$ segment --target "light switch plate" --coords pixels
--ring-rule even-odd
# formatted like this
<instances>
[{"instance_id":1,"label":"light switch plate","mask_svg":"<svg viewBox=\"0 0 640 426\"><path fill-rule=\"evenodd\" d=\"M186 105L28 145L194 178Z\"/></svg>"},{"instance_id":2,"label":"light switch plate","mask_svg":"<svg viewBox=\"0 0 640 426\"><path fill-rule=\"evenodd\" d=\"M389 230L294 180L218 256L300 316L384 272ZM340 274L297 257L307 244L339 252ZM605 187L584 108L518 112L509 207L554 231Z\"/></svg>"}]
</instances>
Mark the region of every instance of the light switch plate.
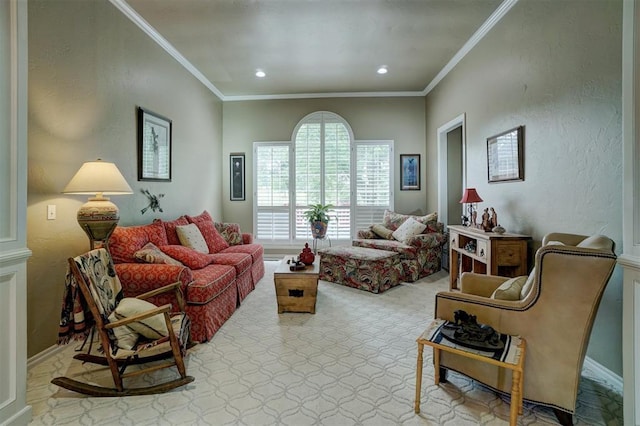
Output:
<instances>
[{"instance_id":1,"label":"light switch plate","mask_svg":"<svg viewBox=\"0 0 640 426\"><path fill-rule=\"evenodd\" d=\"M55 220L56 218L56 205L47 205L47 220Z\"/></svg>"}]
</instances>

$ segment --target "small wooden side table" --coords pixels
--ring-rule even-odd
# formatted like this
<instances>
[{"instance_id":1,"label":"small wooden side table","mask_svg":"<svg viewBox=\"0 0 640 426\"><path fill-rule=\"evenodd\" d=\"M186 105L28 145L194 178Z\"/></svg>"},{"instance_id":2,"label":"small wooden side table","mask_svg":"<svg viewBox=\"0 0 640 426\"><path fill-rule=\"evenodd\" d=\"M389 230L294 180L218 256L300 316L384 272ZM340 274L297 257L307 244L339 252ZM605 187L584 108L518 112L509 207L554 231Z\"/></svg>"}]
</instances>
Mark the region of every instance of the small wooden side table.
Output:
<instances>
[{"instance_id":1,"label":"small wooden side table","mask_svg":"<svg viewBox=\"0 0 640 426\"><path fill-rule=\"evenodd\" d=\"M320 257L316 256L314 263L302 270L296 271L290 271L290 265L286 262L293 256L287 256L281 262L274 273L274 279L278 308L278 313L291 312L299 312L315 314L315 310L318 284L319 274Z\"/></svg>"},{"instance_id":2,"label":"small wooden side table","mask_svg":"<svg viewBox=\"0 0 640 426\"><path fill-rule=\"evenodd\" d=\"M434 376L436 385L440 384L440 351L450 352L461 356L495 365L512 371L511 403L510 410L510 425L515 426L517 423L517 416L522 414L523 402L524 364L525 359L526 345L525 339L519 337L520 343L517 347L520 352L514 363L499 360L465 350L459 346L455 348L448 346L429 340L430 331L437 321L443 322L441 320L434 320L421 336L417 339L418 347L415 406L415 413L420 413L420 403L422 380L423 356L423 351L424 345L432 346L434 353Z\"/></svg>"}]
</instances>

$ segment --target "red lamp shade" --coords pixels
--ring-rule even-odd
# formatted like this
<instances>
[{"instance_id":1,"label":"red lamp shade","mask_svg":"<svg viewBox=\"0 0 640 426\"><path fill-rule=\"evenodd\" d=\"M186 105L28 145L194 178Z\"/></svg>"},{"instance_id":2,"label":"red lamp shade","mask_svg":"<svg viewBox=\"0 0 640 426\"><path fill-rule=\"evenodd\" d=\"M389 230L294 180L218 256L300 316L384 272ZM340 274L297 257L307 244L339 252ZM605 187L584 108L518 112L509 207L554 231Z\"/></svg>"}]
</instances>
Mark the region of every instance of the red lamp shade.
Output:
<instances>
[{"instance_id":1,"label":"red lamp shade","mask_svg":"<svg viewBox=\"0 0 640 426\"><path fill-rule=\"evenodd\" d=\"M460 203L471 203L482 202L483 200L478 194L475 188L467 188L465 190L461 200L460 199Z\"/></svg>"}]
</instances>

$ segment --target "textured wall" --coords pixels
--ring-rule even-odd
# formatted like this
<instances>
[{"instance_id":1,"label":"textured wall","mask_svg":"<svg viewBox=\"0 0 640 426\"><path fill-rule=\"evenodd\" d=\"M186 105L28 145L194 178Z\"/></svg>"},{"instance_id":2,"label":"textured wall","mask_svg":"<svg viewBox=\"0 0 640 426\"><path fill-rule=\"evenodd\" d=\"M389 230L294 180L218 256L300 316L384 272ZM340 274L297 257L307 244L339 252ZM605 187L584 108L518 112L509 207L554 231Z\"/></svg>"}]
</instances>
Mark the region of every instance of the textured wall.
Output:
<instances>
[{"instance_id":1,"label":"textured wall","mask_svg":"<svg viewBox=\"0 0 640 426\"><path fill-rule=\"evenodd\" d=\"M418 209L426 211L425 188L429 183L424 181L425 172L424 165L425 144L424 131L424 98L330 98L320 99L226 102L224 106L223 125L224 155L228 158L230 152L246 152L247 178L246 202L230 202L228 195L223 196L223 213L225 218L231 218L240 223L242 229L252 229L253 187L253 175L251 171L253 163L252 146L255 141L286 141L291 140L294 128L302 118L315 111L331 111L341 116L349 123L357 140L395 140L395 210L403 212L410 212ZM421 191L399 191L399 154L417 154L422 155L421 184ZM224 193L229 189L227 161L224 167Z\"/></svg>"},{"instance_id":2,"label":"textured wall","mask_svg":"<svg viewBox=\"0 0 640 426\"><path fill-rule=\"evenodd\" d=\"M116 163L134 191L133 195L112 197L121 210L121 225L148 223L156 216L169 220L184 213L197 214L206 208L216 217L220 217L222 105L218 99L106 0L83 1L79 0L53 1L29 1L29 114L28 209L27 216L28 244L33 253L28 265L28 354L33 355L55 344L67 258L88 250L88 239L75 220L76 210L86 201L86 196L65 196L61 191L84 161L100 158ZM173 180L169 183L137 182L136 106L142 106L173 120ZM164 212L141 214L140 209L146 206L148 200L139 192L142 188L167 195L160 201ZM46 204L57 204L57 220L46 220Z\"/></svg>"},{"instance_id":3,"label":"textured wall","mask_svg":"<svg viewBox=\"0 0 640 426\"><path fill-rule=\"evenodd\" d=\"M506 16L426 98L427 157L434 158L437 151L436 128L462 113L466 113L467 159L467 186L476 187L484 202L481 207L495 206L502 224L509 231L531 234L538 245L544 234L553 231L587 234L602 233L614 239L620 249L622 239L621 220L622 145L621 136L621 1L564 1L520 0ZM594 328L588 355L616 373L621 374L621 277L617 270L604 295ZM486 138L519 125L525 125L524 159L525 181L487 184ZM430 186L427 195L428 205L437 206L437 187ZM427 167L433 171L436 165L431 161Z\"/></svg>"}]
</instances>

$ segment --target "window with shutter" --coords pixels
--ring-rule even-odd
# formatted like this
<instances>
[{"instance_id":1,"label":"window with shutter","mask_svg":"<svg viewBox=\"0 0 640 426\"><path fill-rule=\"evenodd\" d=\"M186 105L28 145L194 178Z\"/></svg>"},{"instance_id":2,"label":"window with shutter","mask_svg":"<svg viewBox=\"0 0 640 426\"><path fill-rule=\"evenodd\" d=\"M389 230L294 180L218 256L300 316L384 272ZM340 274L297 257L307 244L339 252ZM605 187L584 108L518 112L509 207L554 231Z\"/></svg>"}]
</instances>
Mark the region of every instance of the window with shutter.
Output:
<instances>
[{"instance_id":1,"label":"window with shutter","mask_svg":"<svg viewBox=\"0 0 640 426\"><path fill-rule=\"evenodd\" d=\"M331 240L350 240L357 230L382 221L384 209L393 209L392 177L393 173L393 141L354 141L351 130L347 122L336 114L328 112L317 112L308 115L298 123L291 142L255 142L255 194L254 225L256 239L263 243L287 240L292 243L312 240L310 225L303 215L310 205L320 203L335 206L330 213L331 219L327 232Z\"/></svg>"}]
</instances>

